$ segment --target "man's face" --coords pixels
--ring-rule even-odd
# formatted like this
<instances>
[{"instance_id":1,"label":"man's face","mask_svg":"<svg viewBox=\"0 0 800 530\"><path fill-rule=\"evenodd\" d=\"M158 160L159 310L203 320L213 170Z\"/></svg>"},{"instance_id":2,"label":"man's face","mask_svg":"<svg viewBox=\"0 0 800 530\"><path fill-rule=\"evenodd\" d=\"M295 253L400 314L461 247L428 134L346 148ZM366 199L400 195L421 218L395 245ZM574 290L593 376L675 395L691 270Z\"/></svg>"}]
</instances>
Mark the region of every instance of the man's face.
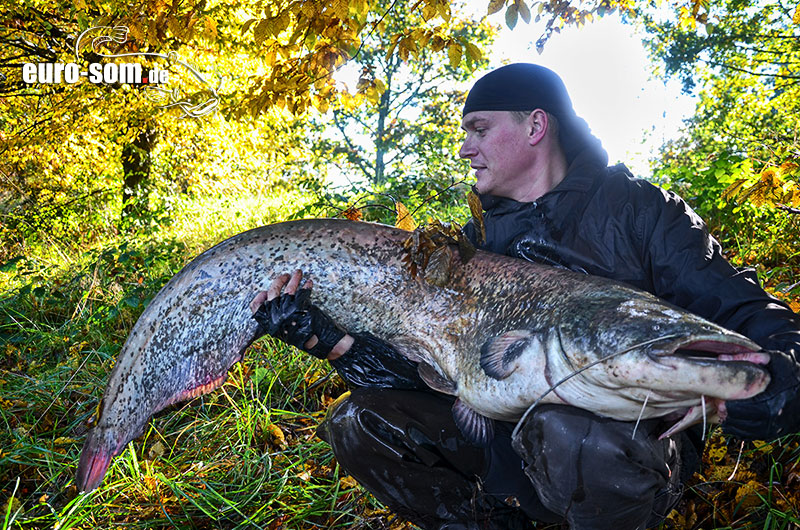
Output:
<instances>
[{"instance_id":1,"label":"man's face","mask_svg":"<svg viewBox=\"0 0 800 530\"><path fill-rule=\"evenodd\" d=\"M528 140L530 127L527 121L520 122L508 111L476 111L468 114L462 119L462 129L466 131L466 137L459 152L459 156L470 160L470 167L476 170L476 188L479 193L513 198L517 193L529 180L527 173L531 169L532 160L531 146Z\"/></svg>"}]
</instances>

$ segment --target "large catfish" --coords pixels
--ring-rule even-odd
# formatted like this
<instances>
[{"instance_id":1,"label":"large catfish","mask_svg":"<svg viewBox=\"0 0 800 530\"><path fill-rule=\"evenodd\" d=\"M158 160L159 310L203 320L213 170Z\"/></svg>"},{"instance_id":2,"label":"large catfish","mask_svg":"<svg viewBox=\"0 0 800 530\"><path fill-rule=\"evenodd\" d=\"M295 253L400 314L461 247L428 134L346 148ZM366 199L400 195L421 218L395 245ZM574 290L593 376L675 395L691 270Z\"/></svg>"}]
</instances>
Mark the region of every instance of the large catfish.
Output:
<instances>
[{"instance_id":1,"label":"large catfish","mask_svg":"<svg viewBox=\"0 0 800 530\"><path fill-rule=\"evenodd\" d=\"M231 366L241 360L246 348L258 337L257 323L251 318L250 301L280 273L300 269L313 281L312 301L350 332L369 332L391 344L420 366L420 374L432 387L458 396L453 415L464 433L478 441L486 441L488 418L515 422L535 402L568 404L623 421L671 415L680 418L672 433L706 417L712 418L720 401L751 397L764 389L770 380L762 365L769 359L754 342L621 283L479 251L464 264L456 251L450 254L446 279L432 283L411 275L404 261L403 243L410 233L388 226L342 220L304 220L259 227L233 237L202 253L166 284L141 315L122 349L105 391L97 424L87 436L76 474L80 490L92 490L100 484L113 457L141 433L151 415L171 404L206 393L222 385Z\"/></svg>"}]
</instances>

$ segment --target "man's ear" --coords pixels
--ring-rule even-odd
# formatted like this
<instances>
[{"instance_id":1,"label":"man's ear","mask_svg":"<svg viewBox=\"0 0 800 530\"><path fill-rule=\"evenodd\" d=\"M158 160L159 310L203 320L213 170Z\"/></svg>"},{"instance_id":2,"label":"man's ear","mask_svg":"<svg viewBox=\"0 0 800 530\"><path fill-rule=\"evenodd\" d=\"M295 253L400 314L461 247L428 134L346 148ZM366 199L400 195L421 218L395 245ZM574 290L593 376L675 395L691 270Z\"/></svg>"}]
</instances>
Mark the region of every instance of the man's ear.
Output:
<instances>
[{"instance_id":1,"label":"man's ear","mask_svg":"<svg viewBox=\"0 0 800 530\"><path fill-rule=\"evenodd\" d=\"M543 109L537 109L532 111L528 117L526 123L528 130L529 145L537 145L545 136L549 126L549 122L547 114Z\"/></svg>"}]
</instances>

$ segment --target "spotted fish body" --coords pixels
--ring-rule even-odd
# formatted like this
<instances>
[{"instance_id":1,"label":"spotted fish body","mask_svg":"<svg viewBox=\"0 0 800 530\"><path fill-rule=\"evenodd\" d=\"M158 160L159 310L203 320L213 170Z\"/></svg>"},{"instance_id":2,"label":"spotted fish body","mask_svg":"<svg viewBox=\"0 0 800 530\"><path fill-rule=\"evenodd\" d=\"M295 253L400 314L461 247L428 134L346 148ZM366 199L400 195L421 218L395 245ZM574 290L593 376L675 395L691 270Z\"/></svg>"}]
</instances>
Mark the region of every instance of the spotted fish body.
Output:
<instances>
[{"instance_id":1,"label":"spotted fish body","mask_svg":"<svg viewBox=\"0 0 800 530\"><path fill-rule=\"evenodd\" d=\"M754 342L619 283L480 251L464 265L453 251L444 282L429 283L419 276L412 278L403 261L403 242L410 233L387 226L341 220L302 220L266 226L236 235L201 254L169 281L143 312L123 347L105 390L97 424L87 437L78 467L77 484L82 491L98 487L113 457L142 432L149 418L165 406L209 392L222 384L230 367L239 361L258 333L248 303L279 274L300 268L313 282L312 301L350 332L371 332L420 364L420 375L433 387L458 396L455 416L468 434L476 417L479 432L482 418L516 421L543 394L542 402L566 403L624 421L682 413L686 425L695 420L702 396L718 400L749 398L764 389L770 377L757 364L767 362ZM559 379L608 355L658 337L665 337L589 368L546 393ZM678 350L691 350L694 356L673 355Z\"/></svg>"}]
</instances>

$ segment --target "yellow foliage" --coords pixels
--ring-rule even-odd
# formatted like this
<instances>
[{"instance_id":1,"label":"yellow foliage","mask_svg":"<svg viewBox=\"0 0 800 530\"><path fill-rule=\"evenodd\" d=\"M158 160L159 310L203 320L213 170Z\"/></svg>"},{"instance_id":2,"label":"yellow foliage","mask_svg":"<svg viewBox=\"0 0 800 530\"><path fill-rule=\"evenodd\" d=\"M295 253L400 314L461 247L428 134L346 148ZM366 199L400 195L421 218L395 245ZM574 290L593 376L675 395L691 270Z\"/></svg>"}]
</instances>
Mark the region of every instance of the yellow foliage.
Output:
<instances>
[{"instance_id":1,"label":"yellow foliage","mask_svg":"<svg viewBox=\"0 0 800 530\"><path fill-rule=\"evenodd\" d=\"M218 36L217 29L217 24L215 20L209 16L203 17L204 30L204 34L207 39L211 40L215 40Z\"/></svg>"},{"instance_id":2,"label":"yellow foliage","mask_svg":"<svg viewBox=\"0 0 800 530\"><path fill-rule=\"evenodd\" d=\"M772 444L762 441L756 440L752 442L755 448L759 451L766 454L772 452L774 448Z\"/></svg>"},{"instance_id":3,"label":"yellow foliage","mask_svg":"<svg viewBox=\"0 0 800 530\"><path fill-rule=\"evenodd\" d=\"M283 432L280 427L273 423L271 423L267 426L266 431L268 436L268 440L271 445L277 447L286 447L287 443Z\"/></svg>"},{"instance_id":4,"label":"yellow foliage","mask_svg":"<svg viewBox=\"0 0 800 530\"><path fill-rule=\"evenodd\" d=\"M686 6L680 8L678 16L681 29L688 29L695 30L696 28L697 22L695 18Z\"/></svg>"},{"instance_id":5,"label":"yellow foliage","mask_svg":"<svg viewBox=\"0 0 800 530\"><path fill-rule=\"evenodd\" d=\"M417 227L417 225L407 208L400 201L396 201L395 205L397 217L396 218L395 226L403 230L412 231Z\"/></svg>"},{"instance_id":6,"label":"yellow foliage","mask_svg":"<svg viewBox=\"0 0 800 530\"><path fill-rule=\"evenodd\" d=\"M473 221L480 235L479 243L483 243L486 239L486 234L482 211L483 211L480 199L474 192L470 191L467 196L469 206Z\"/></svg>"},{"instance_id":7,"label":"yellow foliage","mask_svg":"<svg viewBox=\"0 0 800 530\"><path fill-rule=\"evenodd\" d=\"M437 9L435 3L431 2L427 2L423 7L422 12L422 16L425 21L429 21L437 15Z\"/></svg>"},{"instance_id":8,"label":"yellow foliage","mask_svg":"<svg viewBox=\"0 0 800 530\"><path fill-rule=\"evenodd\" d=\"M490 0L488 7L487 15L491 15L500 11L505 4L507 0Z\"/></svg>"},{"instance_id":9,"label":"yellow foliage","mask_svg":"<svg viewBox=\"0 0 800 530\"><path fill-rule=\"evenodd\" d=\"M737 179L723 191L721 196L723 200L727 201L736 198L739 193L744 185L747 181L747 179L741 178Z\"/></svg>"},{"instance_id":10,"label":"yellow foliage","mask_svg":"<svg viewBox=\"0 0 800 530\"><path fill-rule=\"evenodd\" d=\"M448 55L450 66L454 68L458 67L461 61L462 53L462 48L459 44L455 43L451 43L448 47Z\"/></svg>"},{"instance_id":11,"label":"yellow foliage","mask_svg":"<svg viewBox=\"0 0 800 530\"><path fill-rule=\"evenodd\" d=\"M800 190L797 183L793 180L784 178L793 174L799 166L790 160L778 166L773 164L766 167L758 174L758 178L753 183L752 178L738 178L722 192L721 198L726 201L735 200L741 202L748 200L755 206L788 206L795 207L800 206Z\"/></svg>"},{"instance_id":12,"label":"yellow foliage","mask_svg":"<svg viewBox=\"0 0 800 530\"><path fill-rule=\"evenodd\" d=\"M795 10L792 20L794 24L796 24L800 25L800 5L799 3L797 7Z\"/></svg>"},{"instance_id":13,"label":"yellow foliage","mask_svg":"<svg viewBox=\"0 0 800 530\"><path fill-rule=\"evenodd\" d=\"M352 0L350 3L350 8L358 15L366 15L369 10L369 6L367 0Z\"/></svg>"},{"instance_id":14,"label":"yellow foliage","mask_svg":"<svg viewBox=\"0 0 800 530\"><path fill-rule=\"evenodd\" d=\"M774 187L779 185L780 179L779 170L774 167L768 167L761 172L760 178L761 182L770 187Z\"/></svg>"},{"instance_id":15,"label":"yellow foliage","mask_svg":"<svg viewBox=\"0 0 800 530\"><path fill-rule=\"evenodd\" d=\"M743 507L754 507L761 503L760 492L766 489L761 483L756 480L752 480L738 488L735 497L736 503Z\"/></svg>"},{"instance_id":16,"label":"yellow foliage","mask_svg":"<svg viewBox=\"0 0 800 530\"><path fill-rule=\"evenodd\" d=\"M439 15L447 22L449 22L451 18L451 10L449 2L446 0L437 0L437 7Z\"/></svg>"},{"instance_id":17,"label":"yellow foliage","mask_svg":"<svg viewBox=\"0 0 800 530\"><path fill-rule=\"evenodd\" d=\"M352 221L360 221L363 216L361 210L357 208L351 207L343 211L341 215L346 218Z\"/></svg>"},{"instance_id":18,"label":"yellow foliage","mask_svg":"<svg viewBox=\"0 0 800 530\"><path fill-rule=\"evenodd\" d=\"M345 490L354 488L358 486L358 482L350 475L347 475L339 479L339 483L340 489Z\"/></svg>"},{"instance_id":19,"label":"yellow foliage","mask_svg":"<svg viewBox=\"0 0 800 530\"><path fill-rule=\"evenodd\" d=\"M727 454L727 446L724 439L720 437L715 437L707 444L706 451L707 458L712 462L717 463L722 462Z\"/></svg>"},{"instance_id":20,"label":"yellow foliage","mask_svg":"<svg viewBox=\"0 0 800 530\"><path fill-rule=\"evenodd\" d=\"M468 58L474 62L481 60L483 55L480 49L473 43L468 42L464 44Z\"/></svg>"}]
</instances>

